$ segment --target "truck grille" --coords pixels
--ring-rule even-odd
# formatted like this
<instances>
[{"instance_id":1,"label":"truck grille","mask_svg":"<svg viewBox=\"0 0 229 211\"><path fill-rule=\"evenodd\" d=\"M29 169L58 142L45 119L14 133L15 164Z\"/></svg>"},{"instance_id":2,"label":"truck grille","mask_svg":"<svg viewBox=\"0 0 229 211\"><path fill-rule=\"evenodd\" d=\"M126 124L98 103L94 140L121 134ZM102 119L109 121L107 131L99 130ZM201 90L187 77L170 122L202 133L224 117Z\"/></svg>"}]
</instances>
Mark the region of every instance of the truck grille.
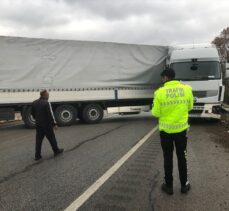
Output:
<instances>
[{"instance_id":1,"label":"truck grille","mask_svg":"<svg viewBox=\"0 0 229 211\"><path fill-rule=\"evenodd\" d=\"M194 98L195 97L199 98L210 97L217 96L218 94L218 90L209 90L207 91L193 91Z\"/></svg>"}]
</instances>

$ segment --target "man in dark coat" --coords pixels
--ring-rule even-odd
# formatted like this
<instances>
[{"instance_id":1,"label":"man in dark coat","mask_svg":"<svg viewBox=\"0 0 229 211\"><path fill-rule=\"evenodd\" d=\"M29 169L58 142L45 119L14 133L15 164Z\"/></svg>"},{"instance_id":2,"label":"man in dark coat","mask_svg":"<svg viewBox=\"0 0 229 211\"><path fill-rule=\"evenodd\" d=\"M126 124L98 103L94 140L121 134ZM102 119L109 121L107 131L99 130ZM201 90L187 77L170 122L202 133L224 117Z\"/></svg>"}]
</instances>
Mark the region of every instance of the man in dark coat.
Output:
<instances>
[{"instance_id":1,"label":"man in dark coat","mask_svg":"<svg viewBox=\"0 0 229 211\"><path fill-rule=\"evenodd\" d=\"M41 159L42 158L41 154L41 150L42 142L45 136L48 140L51 146L54 153L54 156L61 154L64 150L59 148L57 144L56 138L54 132L54 127L57 128L57 125L53 113L51 105L48 101L49 97L49 94L47 90L44 90L40 92L40 98L33 102L32 107L31 113L34 118L36 122L36 142L35 155L35 159L36 161Z\"/></svg>"}]
</instances>

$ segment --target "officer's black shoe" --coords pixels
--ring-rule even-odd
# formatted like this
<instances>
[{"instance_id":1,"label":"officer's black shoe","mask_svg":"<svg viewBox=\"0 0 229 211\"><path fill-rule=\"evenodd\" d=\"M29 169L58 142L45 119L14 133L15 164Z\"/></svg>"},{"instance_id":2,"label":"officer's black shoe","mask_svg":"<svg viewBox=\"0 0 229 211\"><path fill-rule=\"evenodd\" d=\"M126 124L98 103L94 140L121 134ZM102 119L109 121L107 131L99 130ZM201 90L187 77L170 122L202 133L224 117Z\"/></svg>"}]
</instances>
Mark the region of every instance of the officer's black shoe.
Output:
<instances>
[{"instance_id":1,"label":"officer's black shoe","mask_svg":"<svg viewBox=\"0 0 229 211\"><path fill-rule=\"evenodd\" d=\"M186 194L189 190L190 192L191 187L190 183L187 181L185 186L181 186L181 193Z\"/></svg>"},{"instance_id":2,"label":"officer's black shoe","mask_svg":"<svg viewBox=\"0 0 229 211\"><path fill-rule=\"evenodd\" d=\"M169 195L172 195L173 193L173 187L171 186L169 186L164 183L161 185L162 192L163 191Z\"/></svg>"},{"instance_id":3,"label":"officer's black shoe","mask_svg":"<svg viewBox=\"0 0 229 211\"><path fill-rule=\"evenodd\" d=\"M37 158L36 156L34 160L37 161L41 160L42 158L42 156L37 156Z\"/></svg>"},{"instance_id":4,"label":"officer's black shoe","mask_svg":"<svg viewBox=\"0 0 229 211\"><path fill-rule=\"evenodd\" d=\"M60 149L54 153L54 156L57 156L63 153L64 149Z\"/></svg>"}]
</instances>

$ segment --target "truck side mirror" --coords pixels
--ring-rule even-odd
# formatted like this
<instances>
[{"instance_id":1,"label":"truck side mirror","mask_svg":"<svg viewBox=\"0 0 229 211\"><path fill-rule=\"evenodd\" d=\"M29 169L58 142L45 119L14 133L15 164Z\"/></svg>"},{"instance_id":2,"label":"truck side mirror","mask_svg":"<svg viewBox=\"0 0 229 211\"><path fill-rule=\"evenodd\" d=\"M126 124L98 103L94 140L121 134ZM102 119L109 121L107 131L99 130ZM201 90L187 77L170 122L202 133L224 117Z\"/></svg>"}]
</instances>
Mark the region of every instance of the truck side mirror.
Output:
<instances>
[{"instance_id":1,"label":"truck side mirror","mask_svg":"<svg viewBox=\"0 0 229 211\"><path fill-rule=\"evenodd\" d=\"M225 74L225 78L228 79L229 79L229 63L226 63L225 68L226 66Z\"/></svg>"}]
</instances>

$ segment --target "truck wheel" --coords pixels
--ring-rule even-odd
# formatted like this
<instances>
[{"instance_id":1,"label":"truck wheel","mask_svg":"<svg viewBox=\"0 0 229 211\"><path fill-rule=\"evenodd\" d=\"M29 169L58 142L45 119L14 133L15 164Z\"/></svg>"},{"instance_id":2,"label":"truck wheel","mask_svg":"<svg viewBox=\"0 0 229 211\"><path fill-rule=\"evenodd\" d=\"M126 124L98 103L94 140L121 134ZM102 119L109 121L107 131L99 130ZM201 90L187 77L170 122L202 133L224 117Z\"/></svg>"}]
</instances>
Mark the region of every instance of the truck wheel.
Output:
<instances>
[{"instance_id":1,"label":"truck wheel","mask_svg":"<svg viewBox=\"0 0 229 211\"><path fill-rule=\"evenodd\" d=\"M31 129L35 128L35 119L32 117L31 112L31 106L27 107L26 106L23 110L22 114L22 118L25 124L25 127Z\"/></svg>"},{"instance_id":2,"label":"truck wheel","mask_svg":"<svg viewBox=\"0 0 229 211\"><path fill-rule=\"evenodd\" d=\"M55 111L55 117L58 124L58 125L63 126L69 126L73 124L76 120L77 116L77 112L76 108L70 105L62 105L58 107L57 107Z\"/></svg>"},{"instance_id":3,"label":"truck wheel","mask_svg":"<svg viewBox=\"0 0 229 211\"><path fill-rule=\"evenodd\" d=\"M103 110L101 106L97 104L88 104L90 105L86 105L83 109L82 116L83 121L86 123L87 123L91 124L100 122L102 120L103 116L104 115Z\"/></svg>"}]
</instances>

